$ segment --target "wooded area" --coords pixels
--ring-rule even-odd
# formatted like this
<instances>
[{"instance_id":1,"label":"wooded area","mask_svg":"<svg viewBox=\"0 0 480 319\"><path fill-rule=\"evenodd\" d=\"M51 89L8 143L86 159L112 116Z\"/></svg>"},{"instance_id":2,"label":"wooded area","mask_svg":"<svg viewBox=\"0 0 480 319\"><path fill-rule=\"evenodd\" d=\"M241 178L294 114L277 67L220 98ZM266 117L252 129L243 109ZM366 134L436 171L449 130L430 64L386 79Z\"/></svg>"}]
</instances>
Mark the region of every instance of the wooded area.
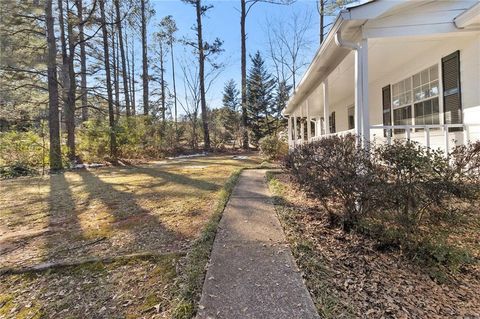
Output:
<instances>
[{"instance_id":1,"label":"wooded area","mask_svg":"<svg viewBox=\"0 0 480 319\"><path fill-rule=\"evenodd\" d=\"M269 47L263 52L252 52L248 60L246 25L248 15L257 3L289 6L294 0L240 0L241 78L240 88L233 79L225 83L222 105L208 105L207 97L211 88L225 68L223 42L220 38L206 39L202 20L215 18L208 14L214 5L198 0L183 0L186 10L194 10L196 19L192 28L181 34L173 15L165 15L156 26L152 19L161 15L148 0L64 0L50 1L6 1L1 3L0 124L2 145L0 166L26 171L40 167L56 170L86 162L103 161L114 163L120 158L156 158L199 150L222 150L226 148L255 148L264 136L284 136L285 123L280 114L297 82L299 70L307 64L302 54L313 44L305 34L312 24L312 16L293 14L291 23L285 24L268 21L272 25L268 29ZM338 8L339 1L318 1L321 19ZM141 49L141 66L135 64L137 54L136 43ZM187 57L177 55L175 50L181 48L191 53ZM178 82L183 89L178 93Z\"/></svg>"}]
</instances>

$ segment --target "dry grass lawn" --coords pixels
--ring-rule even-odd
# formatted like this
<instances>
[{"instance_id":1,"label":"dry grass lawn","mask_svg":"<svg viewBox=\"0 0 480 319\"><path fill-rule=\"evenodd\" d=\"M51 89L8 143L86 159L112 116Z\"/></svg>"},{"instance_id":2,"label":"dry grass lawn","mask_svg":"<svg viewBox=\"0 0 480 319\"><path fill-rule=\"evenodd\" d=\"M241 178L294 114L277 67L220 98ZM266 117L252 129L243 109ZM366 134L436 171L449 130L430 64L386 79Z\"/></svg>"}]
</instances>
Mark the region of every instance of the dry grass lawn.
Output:
<instances>
[{"instance_id":1,"label":"dry grass lawn","mask_svg":"<svg viewBox=\"0 0 480 319\"><path fill-rule=\"evenodd\" d=\"M0 268L16 270L47 263L82 263L78 265L56 268L45 271L1 275L0 292L0 318L75 317L169 317L169 304L172 293L170 287L175 283L178 263L198 236L211 217L223 185L230 175L239 168L259 165L259 158L251 156L247 159L235 159L230 156L208 156L162 161L134 167L113 167L72 171L44 177L22 178L0 182ZM111 262L81 262L130 255L144 252L146 256L115 259Z\"/></svg>"}]
</instances>

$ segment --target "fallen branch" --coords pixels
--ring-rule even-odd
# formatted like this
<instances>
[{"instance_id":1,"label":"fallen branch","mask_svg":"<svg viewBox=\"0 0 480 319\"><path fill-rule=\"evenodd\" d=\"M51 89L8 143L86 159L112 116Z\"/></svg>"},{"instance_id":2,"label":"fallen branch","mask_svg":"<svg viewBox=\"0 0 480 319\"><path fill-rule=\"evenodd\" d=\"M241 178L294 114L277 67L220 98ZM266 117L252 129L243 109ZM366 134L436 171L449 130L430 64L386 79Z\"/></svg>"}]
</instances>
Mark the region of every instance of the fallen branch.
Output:
<instances>
[{"instance_id":1,"label":"fallen branch","mask_svg":"<svg viewBox=\"0 0 480 319\"><path fill-rule=\"evenodd\" d=\"M48 262L29 267L11 268L6 268L0 269L0 275L15 274L19 274L33 272L40 272L45 271L51 269L55 269L69 267L79 266L90 263L112 263L116 261L123 260L138 258L149 258L162 257L174 254L182 255L182 256L186 255L186 251L179 251L175 252L162 253L148 252L144 252L122 255L113 256L107 257L98 257L84 258L79 260L73 261Z\"/></svg>"}]
</instances>

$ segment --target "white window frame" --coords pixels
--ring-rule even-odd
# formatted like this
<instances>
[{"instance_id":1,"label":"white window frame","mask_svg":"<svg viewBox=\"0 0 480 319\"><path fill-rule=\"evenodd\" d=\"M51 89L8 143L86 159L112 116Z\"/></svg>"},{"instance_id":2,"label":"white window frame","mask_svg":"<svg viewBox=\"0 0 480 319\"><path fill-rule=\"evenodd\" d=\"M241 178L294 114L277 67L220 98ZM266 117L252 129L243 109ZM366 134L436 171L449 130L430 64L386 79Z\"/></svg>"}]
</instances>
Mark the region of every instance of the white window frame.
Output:
<instances>
[{"instance_id":1,"label":"white window frame","mask_svg":"<svg viewBox=\"0 0 480 319\"><path fill-rule=\"evenodd\" d=\"M394 114L394 110L410 105L411 107L412 125L416 125L415 124L414 104L419 103L435 98L436 97L430 97L426 98L416 101L414 99L414 89L413 76L424 71L429 69L437 64L438 76L438 93L437 97L439 101L439 121L440 125L444 125L444 114L443 91L443 80L441 71L441 59L434 64L428 67L424 67L420 70L402 79L397 81L391 85L391 95L390 93L391 101L391 109L392 107L391 116L391 121L392 125L395 125ZM411 79L411 103L397 106L394 106L394 100L393 87L394 85L406 80L407 79ZM430 81L430 83L434 81Z\"/></svg>"}]
</instances>

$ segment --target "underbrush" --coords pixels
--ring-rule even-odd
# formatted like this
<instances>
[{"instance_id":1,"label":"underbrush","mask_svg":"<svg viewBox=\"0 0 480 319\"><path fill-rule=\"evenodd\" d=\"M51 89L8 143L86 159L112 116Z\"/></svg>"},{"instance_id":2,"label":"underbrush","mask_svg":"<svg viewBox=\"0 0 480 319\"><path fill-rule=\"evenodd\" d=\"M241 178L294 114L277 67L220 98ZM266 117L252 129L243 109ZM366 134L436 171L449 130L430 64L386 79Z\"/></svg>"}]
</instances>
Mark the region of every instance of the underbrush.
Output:
<instances>
[{"instance_id":1,"label":"underbrush","mask_svg":"<svg viewBox=\"0 0 480 319\"><path fill-rule=\"evenodd\" d=\"M329 213L330 225L341 226L346 232L357 231L378 241L378 248L383 250L394 249L401 249L408 257L431 270L432 277L443 281L442 272L447 271L457 271L476 260L464 249L452 239L452 235L472 219L479 218L479 213L472 208L472 203L478 200L480 192L480 143L457 147L448 155L424 147L414 142L396 142L391 145L373 146L368 151L356 147L354 135L343 137L330 137L298 148L286 157L285 168L308 194L320 200Z\"/></svg>"}]
</instances>

